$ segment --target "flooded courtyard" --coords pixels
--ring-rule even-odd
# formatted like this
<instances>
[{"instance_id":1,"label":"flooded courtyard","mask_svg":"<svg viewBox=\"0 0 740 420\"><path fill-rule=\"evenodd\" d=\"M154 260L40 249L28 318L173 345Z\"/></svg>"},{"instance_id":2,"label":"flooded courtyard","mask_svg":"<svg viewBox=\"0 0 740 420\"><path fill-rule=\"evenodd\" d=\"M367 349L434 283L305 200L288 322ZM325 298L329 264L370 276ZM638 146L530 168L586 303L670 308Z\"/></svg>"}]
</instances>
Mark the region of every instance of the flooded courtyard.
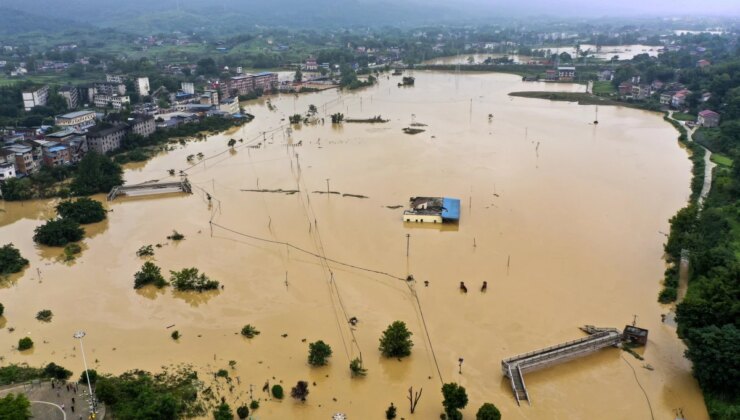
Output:
<instances>
[{"instance_id":1,"label":"flooded courtyard","mask_svg":"<svg viewBox=\"0 0 740 420\"><path fill-rule=\"evenodd\" d=\"M708 418L700 391L674 329L660 321L669 308L656 302L665 265L662 256L669 218L688 201L691 167L686 152L678 146L676 131L657 114L620 107L601 107L594 126L595 107L507 96L519 90L585 90L581 85L525 83L516 75L415 72L416 86L397 88L398 78L381 76L379 85L359 91L278 96L244 105L256 120L234 131L193 142L125 170L127 184L170 179L168 169L185 170L195 194L119 199L105 204L111 212L105 222L87 226L82 255L71 264L57 260L62 251L33 244L33 229L53 214L54 202L0 203L0 243L14 242L31 266L1 285L0 300L6 307L0 335L3 363L58 363L80 374L82 362L72 332L85 329L87 358L98 372L120 373L135 368L156 371L169 364L193 364L205 378L237 361L230 375L241 382L231 393L221 381L221 393L232 406L261 397L260 418L328 419L335 412L347 413L349 419L379 418L392 401L399 409L399 417L408 417L407 388L425 389L413 418L439 418L442 381L465 385L470 401L464 416L471 419L483 402L494 402L506 419L670 419L679 408L689 420ZM651 333L641 361L616 348L525 376L533 405L518 407L500 367L501 359L583 336L582 324L622 328L634 320ZM166 272L194 266L224 285L223 290L198 294L172 292L171 288L133 290L133 276L145 261L134 253L147 244L161 244L152 260ZM440 226L404 224L400 216L410 196L456 196L462 203L460 224ZM405 321L414 335L413 355L401 361L382 358L377 348L381 332L394 320ZM261 385L281 383L287 392L300 379L311 383L307 402L266 400ZM310 368L306 361L309 341L325 340L335 351L327 367ZM322 122L288 129L288 115L305 112L315 104ZM388 123L331 125L329 116L337 111L349 118L384 117ZM360 356L369 372L366 378L350 378L348 363ZM22 353L11 349L26 334L36 342L35 349ZM262 334L249 341L238 334L244 324L254 324ZM54 311L52 323L40 323L33 318L42 308ZM427 124L421 134L407 135L401 131L412 123ZM294 194L243 191L257 189L300 190ZM186 237L177 243L165 239L175 229ZM460 280L471 289L466 295L457 290ZM183 335L177 342L169 337L174 328ZM229 151L228 139L244 140ZM478 291L483 281L489 282L486 293ZM403 280L410 273L416 280L412 285ZM360 320L352 329L347 317ZM204 155L188 163L187 155ZM342 194L318 194L328 189Z\"/></svg>"}]
</instances>

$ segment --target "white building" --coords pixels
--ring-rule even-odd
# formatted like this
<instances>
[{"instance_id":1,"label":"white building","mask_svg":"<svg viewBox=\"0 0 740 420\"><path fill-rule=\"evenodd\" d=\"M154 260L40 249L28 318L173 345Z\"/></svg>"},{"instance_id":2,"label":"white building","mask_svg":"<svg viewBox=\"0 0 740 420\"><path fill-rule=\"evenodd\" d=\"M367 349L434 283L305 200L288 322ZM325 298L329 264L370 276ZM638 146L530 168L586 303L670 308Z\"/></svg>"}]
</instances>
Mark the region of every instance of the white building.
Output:
<instances>
[{"instance_id":1,"label":"white building","mask_svg":"<svg viewBox=\"0 0 740 420\"><path fill-rule=\"evenodd\" d=\"M150 93L150 86L148 77L139 77L141 78L137 78L135 87L138 94L142 96L148 96Z\"/></svg>"},{"instance_id":2,"label":"white building","mask_svg":"<svg viewBox=\"0 0 740 420\"><path fill-rule=\"evenodd\" d=\"M24 105L25 111L29 111L33 108L37 106L42 106L46 105L48 98L48 94L49 90L48 86L44 86L39 89L34 91L24 92L22 94Z\"/></svg>"},{"instance_id":3,"label":"white building","mask_svg":"<svg viewBox=\"0 0 740 420\"><path fill-rule=\"evenodd\" d=\"M15 166L14 162L8 162L4 163L0 163L0 182L16 177Z\"/></svg>"},{"instance_id":4,"label":"white building","mask_svg":"<svg viewBox=\"0 0 740 420\"><path fill-rule=\"evenodd\" d=\"M123 76L119 75L114 75L106 74L106 81L110 83L115 83L120 84L124 83L124 81Z\"/></svg>"},{"instance_id":5,"label":"white building","mask_svg":"<svg viewBox=\"0 0 740 420\"><path fill-rule=\"evenodd\" d=\"M130 96L110 95L106 95L98 94L94 96L94 103L96 107L100 108L104 108L110 105L115 109L122 109L125 105L130 103Z\"/></svg>"},{"instance_id":6,"label":"white building","mask_svg":"<svg viewBox=\"0 0 740 420\"><path fill-rule=\"evenodd\" d=\"M182 82L181 85L181 89L184 93L192 95L196 92L195 91L194 83L188 82Z\"/></svg>"}]
</instances>

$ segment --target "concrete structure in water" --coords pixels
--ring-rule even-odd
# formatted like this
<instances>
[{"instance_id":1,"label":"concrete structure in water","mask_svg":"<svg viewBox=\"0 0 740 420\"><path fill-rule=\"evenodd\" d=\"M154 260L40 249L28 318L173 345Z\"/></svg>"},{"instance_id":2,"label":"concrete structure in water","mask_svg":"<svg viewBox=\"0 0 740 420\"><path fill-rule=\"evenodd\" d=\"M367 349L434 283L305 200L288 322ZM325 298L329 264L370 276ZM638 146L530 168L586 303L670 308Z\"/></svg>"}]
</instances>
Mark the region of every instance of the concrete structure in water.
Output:
<instances>
[{"instance_id":1,"label":"concrete structure in water","mask_svg":"<svg viewBox=\"0 0 740 420\"><path fill-rule=\"evenodd\" d=\"M432 197L412 197L410 200L410 209L403 212L403 222L428 223L433 223L458 222L460 215L460 200L452 198Z\"/></svg>"}]
</instances>

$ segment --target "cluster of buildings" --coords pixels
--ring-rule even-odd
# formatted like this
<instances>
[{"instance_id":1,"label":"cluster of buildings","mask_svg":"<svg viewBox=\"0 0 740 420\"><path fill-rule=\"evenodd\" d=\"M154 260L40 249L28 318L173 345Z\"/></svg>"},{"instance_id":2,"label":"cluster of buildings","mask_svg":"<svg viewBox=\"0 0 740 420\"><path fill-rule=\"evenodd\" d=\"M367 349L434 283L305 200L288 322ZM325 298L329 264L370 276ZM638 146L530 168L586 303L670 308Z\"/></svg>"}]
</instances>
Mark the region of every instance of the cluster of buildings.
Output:
<instances>
[{"instance_id":1,"label":"cluster of buildings","mask_svg":"<svg viewBox=\"0 0 740 420\"><path fill-rule=\"evenodd\" d=\"M40 170L42 166L53 167L78 163L89 150L104 154L120 149L125 136L129 133L149 137L157 128L154 116L136 115L124 123L113 124L107 123L99 123L99 119L102 115L90 110L83 110L62 115L55 117L55 125L62 129L49 133L51 127L41 127L37 129L11 129L0 131L0 181L22 176L28 176Z\"/></svg>"},{"instance_id":2,"label":"cluster of buildings","mask_svg":"<svg viewBox=\"0 0 740 420\"><path fill-rule=\"evenodd\" d=\"M218 90L222 98L232 98L258 91L268 93L276 89L278 85L278 77L277 73L269 72L260 72L262 73L252 74L246 73L237 75L221 81L218 84Z\"/></svg>"}]
</instances>

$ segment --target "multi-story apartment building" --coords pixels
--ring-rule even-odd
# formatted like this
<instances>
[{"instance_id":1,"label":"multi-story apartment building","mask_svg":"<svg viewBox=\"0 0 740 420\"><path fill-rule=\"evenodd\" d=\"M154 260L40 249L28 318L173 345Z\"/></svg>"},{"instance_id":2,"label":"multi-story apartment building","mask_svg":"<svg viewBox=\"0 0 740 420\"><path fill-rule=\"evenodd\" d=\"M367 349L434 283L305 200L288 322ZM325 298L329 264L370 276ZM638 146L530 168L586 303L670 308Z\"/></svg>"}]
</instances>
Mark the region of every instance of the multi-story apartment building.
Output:
<instances>
[{"instance_id":1,"label":"multi-story apartment building","mask_svg":"<svg viewBox=\"0 0 740 420\"><path fill-rule=\"evenodd\" d=\"M65 100L69 109L76 109L79 105L79 92L77 88L72 86L65 86L60 89L59 93Z\"/></svg>"},{"instance_id":2,"label":"multi-story apartment building","mask_svg":"<svg viewBox=\"0 0 740 420\"><path fill-rule=\"evenodd\" d=\"M99 82L94 84L94 94L113 96L114 95L125 95L126 91L125 84L121 83L115 83Z\"/></svg>"},{"instance_id":3,"label":"multi-story apartment building","mask_svg":"<svg viewBox=\"0 0 740 420\"><path fill-rule=\"evenodd\" d=\"M129 120L128 126L131 133L143 136L144 138L148 137L156 131L156 125L154 117L146 115L140 115Z\"/></svg>"},{"instance_id":4,"label":"multi-story apartment building","mask_svg":"<svg viewBox=\"0 0 740 420\"><path fill-rule=\"evenodd\" d=\"M148 96L150 93L150 87L149 78L147 77L141 77L136 79L135 88L137 93L141 96Z\"/></svg>"},{"instance_id":5,"label":"multi-story apartment building","mask_svg":"<svg viewBox=\"0 0 740 420\"><path fill-rule=\"evenodd\" d=\"M126 133L126 125L121 125L103 129L92 130L87 133L87 143L88 149L103 154L119 149L122 141Z\"/></svg>"},{"instance_id":6,"label":"multi-story apartment building","mask_svg":"<svg viewBox=\"0 0 740 420\"><path fill-rule=\"evenodd\" d=\"M277 73L267 72L262 72L254 75L254 89L260 89L264 92L268 92L273 90L277 86L278 82L278 77Z\"/></svg>"},{"instance_id":7,"label":"multi-story apartment building","mask_svg":"<svg viewBox=\"0 0 740 420\"><path fill-rule=\"evenodd\" d=\"M55 124L62 127L76 129L74 130L83 131L95 125L96 113L93 111L86 110L88 111L79 111L70 113L55 117Z\"/></svg>"},{"instance_id":8,"label":"multi-story apartment building","mask_svg":"<svg viewBox=\"0 0 740 420\"><path fill-rule=\"evenodd\" d=\"M22 92L22 95L24 106L25 111L29 111L37 106L42 106L46 105L48 98L49 90L49 86L44 86L38 89L30 91Z\"/></svg>"},{"instance_id":9,"label":"multi-story apartment building","mask_svg":"<svg viewBox=\"0 0 740 420\"><path fill-rule=\"evenodd\" d=\"M104 108L110 105L115 109L122 109L125 105L130 103L130 96L110 95L96 94L94 98L94 103L96 107L100 108Z\"/></svg>"}]
</instances>

